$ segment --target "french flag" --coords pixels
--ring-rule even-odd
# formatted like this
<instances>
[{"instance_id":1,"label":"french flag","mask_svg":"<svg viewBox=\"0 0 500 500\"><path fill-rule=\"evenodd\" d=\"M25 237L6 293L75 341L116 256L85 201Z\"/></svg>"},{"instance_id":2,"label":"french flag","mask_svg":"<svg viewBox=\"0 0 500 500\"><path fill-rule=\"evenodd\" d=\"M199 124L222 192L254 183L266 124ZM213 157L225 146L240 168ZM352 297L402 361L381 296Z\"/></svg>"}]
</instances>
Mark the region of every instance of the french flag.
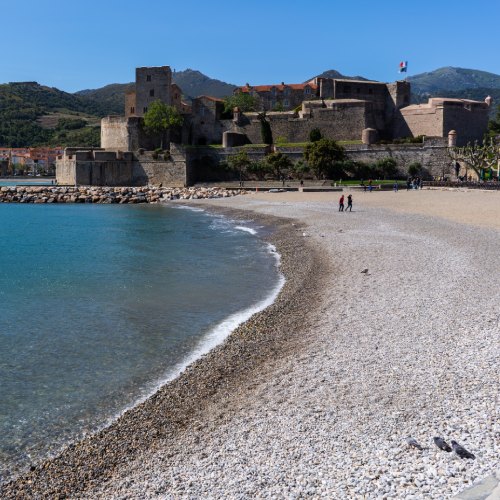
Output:
<instances>
[{"instance_id":1,"label":"french flag","mask_svg":"<svg viewBox=\"0 0 500 500\"><path fill-rule=\"evenodd\" d=\"M399 71L400 73L407 72L407 67L408 63L407 61L403 61L399 63Z\"/></svg>"}]
</instances>

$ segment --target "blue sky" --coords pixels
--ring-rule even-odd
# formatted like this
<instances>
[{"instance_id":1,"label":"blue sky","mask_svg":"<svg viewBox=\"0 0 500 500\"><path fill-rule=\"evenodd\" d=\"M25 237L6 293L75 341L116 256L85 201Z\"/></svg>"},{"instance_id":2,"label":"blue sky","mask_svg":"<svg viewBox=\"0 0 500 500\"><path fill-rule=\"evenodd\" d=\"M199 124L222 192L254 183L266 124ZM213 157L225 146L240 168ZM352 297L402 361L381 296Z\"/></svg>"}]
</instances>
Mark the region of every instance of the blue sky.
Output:
<instances>
[{"instance_id":1,"label":"blue sky","mask_svg":"<svg viewBox=\"0 0 500 500\"><path fill-rule=\"evenodd\" d=\"M289 83L301 82L328 69L335 69L346 75L361 75L375 80L392 81L398 78L398 65L401 60L409 60L409 75L430 71L447 65L482 70L500 74L500 38L497 34L500 17L500 2L496 0L476 0L472 2L444 0L395 1L337 0L197 1L148 0L143 2L124 0L22 0L1 0L3 62L0 68L0 83L15 81L34 81L70 92L134 80L134 67L168 65L177 70L196 69L213 78L240 85L248 82L254 85L285 81Z\"/></svg>"}]
</instances>

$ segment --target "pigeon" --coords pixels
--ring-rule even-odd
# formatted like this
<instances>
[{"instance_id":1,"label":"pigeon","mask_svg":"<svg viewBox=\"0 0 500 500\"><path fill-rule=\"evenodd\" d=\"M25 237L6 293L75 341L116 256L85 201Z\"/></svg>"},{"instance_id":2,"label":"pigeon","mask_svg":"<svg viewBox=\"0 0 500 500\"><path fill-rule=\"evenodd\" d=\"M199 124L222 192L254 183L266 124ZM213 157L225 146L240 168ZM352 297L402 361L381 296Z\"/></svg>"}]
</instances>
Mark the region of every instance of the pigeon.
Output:
<instances>
[{"instance_id":1,"label":"pigeon","mask_svg":"<svg viewBox=\"0 0 500 500\"><path fill-rule=\"evenodd\" d=\"M362 273L366 273L364 274L368 273L368 268L365 269L360 272Z\"/></svg>"},{"instance_id":2,"label":"pigeon","mask_svg":"<svg viewBox=\"0 0 500 500\"><path fill-rule=\"evenodd\" d=\"M463 459L475 459L475 455L466 450L466 449L457 443L456 441L452 440L451 443L453 450L457 456L458 456Z\"/></svg>"},{"instance_id":3,"label":"pigeon","mask_svg":"<svg viewBox=\"0 0 500 500\"><path fill-rule=\"evenodd\" d=\"M445 440L440 437L434 437L433 440L435 445L442 450L447 452L451 452L453 450L452 449Z\"/></svg>"},{"instance_id":4,"label":"pigeon","mask_svg":"<svg viewBox=\"0 0 500 500\"><path fill-rule=\"evenodd\" d=\"M423 450L422 446L417 442L415 438L411 437L407 437L406 440L407 444L411 447L418 448L416 449Z\"/></svg>"}]
</instances>

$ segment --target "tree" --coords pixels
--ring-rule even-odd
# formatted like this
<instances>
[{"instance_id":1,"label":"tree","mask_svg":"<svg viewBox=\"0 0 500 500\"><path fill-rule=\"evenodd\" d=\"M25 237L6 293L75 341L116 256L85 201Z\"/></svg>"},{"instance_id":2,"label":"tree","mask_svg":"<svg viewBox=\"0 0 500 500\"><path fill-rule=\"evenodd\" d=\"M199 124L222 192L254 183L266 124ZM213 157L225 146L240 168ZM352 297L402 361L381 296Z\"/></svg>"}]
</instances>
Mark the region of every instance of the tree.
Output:
<instances>
[{"instance_id":1,"label":"tree","mask_svg":"<svg viewBox=\"0 0 500 500\"><path fill-rule=\"evenodd\" d=\"M309 141L312 142L316 142L323 138L320 130L319 128L313 128L309 133Z\"/></svg>"},{"instance_id":2,"label":"tree","mask_svg":"<svg viewBox=\"0 0 500 500\"><path fill-rule=\"evenodd\" d=\"M249 93L239 91L231 96L229 96L224 99L224 113L232 113L235 107L237 107L243 112L257 111L259 103L259 99Z\"/></svg>"},{"instance_id":3,"label":"tree","mask_svg":"<svg viewBox=\"0 0 500 500\"><path fill-rule=\"evenodd\" d=\"M273 144L273 136L271 126L267 118L265 110L264 112L258 114L258 118L260 122L261 130L261 135L263 143L269 145Z\"/></svg>"},{"instance_id":4,"label":"tree","mask_svg":"<svg viewBox=\"0 0 500 500\"><path fill-rule=\"evenodd\" d=\"M344 161L346 157L344 148L336 143L334 140L322 138L318 141L307 144L304 150L304 157L312 171L318 179L323 178L325 174L327 174L332 177L336 177L338 174L342 175L343 169L338 167L338 163Z\"/></svg>"},{"instance_id":5,"label":"tree","mask_svg":"<svg viewBox=\"0 0 500 500\"><path fill-rule=\"evenodd\" d=\"M183 118L174 106L170 106L159 100L155 100L149 107L144 116L144 126L147 133L160 137L160 148L163 149L163 140L166 132L175 127L180 127L183 123Z\"/></svg>"},{"instance_id":6,"label":"tree","mask_svg":"<svg viewBox=\"0 0 500 500\"><path fill-rule=\"evenodd\" d=\"M408 165L408 174L412 177L419 175L421 171L422 167L421 163L417 162L412 162L412 163Z\"/></svg>"},{"instance_id":7,"label":"tree","mask_svg":"<svg viewBox=\"0 0 500 500\"><path fill-rule=\"evenodd\" d=\"M272 172L272 167L264 160L262 161L256 161L249 164L246 168L247 172L256 176L258 180L264 180L268 173Z\"/></svg>"},{"instance_id":8,"label":"tree","mask_svg":"<svg viewBox=\"0 0 500 500\"><path fill-rule=\"evenodd\" d=\"M490 137L495 137L499 135L500 135L500 105L497 106L497 111L495 119L490 120L488 124L489 133L488 133Z\"/></svg>"},{"instance_id":9,"label":"tree","mask_svg":"<svg viewBox=\"0 0 500 500\"><path fill-rule=\"evenodd\" d=\"M492 138L481 144L477 141L473 143L469 143L465 146L461 147L450 148L449 153L451 158L455 161L462 161L476 173L478 177L482 179L485 169L499 173L500 157L500 145Z\"/></svg>"},{"instance_id":10,"label":"tree","mask_svg":"<svg viewBox=\"0 0 500 500\"><path fill-rule=\"evenodd\" d=\"M228 163L230 167L234 170L239 172L239 179L241 183L243 173L252 163L248 156L247 152L244 150L240 150L237 154L231 155L228 159Z\"/></svg>"},{"instance_id":11,"label":"tree","mask_svg":"<svg viewBox=\"0 0 500 500\"><path fill-rule=\"evenodd\" d=\"M292 161L285 155L280 152L275 152L267 156L265 161L272 169L276 178L281 179L285 172L292 167Z\"/></svg>"},{"instance_id":12,"label":"tree","mask_svg":"<svg viewBox=\"0 0 500 500\"><path fill-rule=\"evenodd\" d=\"M376 162L375 167L380 173L383 178L390 178L394 177L397 173L397 162L392 158L388 157L379 160Z\"/></svg>"},{"instance_id":13,"label":"tree","mask_svg":"<svg viewBox=\"0 0 500 500\"><path fill-rule=\"evenodd\" d=\"M302 160L298 161L292 165L291 169L293 173L294 177L301 179L305 176L304 175L310 171L310 169L307 163Z\"/></svg>"}]
</instances>

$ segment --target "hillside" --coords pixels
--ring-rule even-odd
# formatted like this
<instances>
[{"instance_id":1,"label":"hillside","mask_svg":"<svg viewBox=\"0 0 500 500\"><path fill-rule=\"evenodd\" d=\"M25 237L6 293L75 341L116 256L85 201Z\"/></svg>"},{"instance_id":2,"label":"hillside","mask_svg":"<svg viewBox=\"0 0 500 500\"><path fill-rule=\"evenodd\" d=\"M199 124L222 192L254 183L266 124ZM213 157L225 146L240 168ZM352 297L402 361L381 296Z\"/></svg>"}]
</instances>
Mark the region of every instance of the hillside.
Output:
<instances>
[{"instance_id":1,"label":"hillside","mask_svg":"<svg viewBox=\"0 0 500 500\"><path fill-rule=\"evenodd\" d=\"M190 69L185 69L187 70L174 72L172 76L173 80L182 90L185 97L190 98L205 95L221 98L231 95L236 86L216 79L211 78L198 71Z\"/></svg>"},{"instance_id":2,"label":"hillside","mask_svg":"<svg viewBox=\"0 0 500 500\"><path fill-rule=\"evenodd\" d=\"M172 75L172 81L178 85L183 91L184 98L188 100L201 95L206 95L223 98L231 94L236 86L209 77L196 70L188 69L187 70L174 72ZM110 114L122 114L124 106L124 94L129 90L133 90L135 86L134 82L124 84L111 84L101 88L84 90L76 92L75 95L94 100L103 106L111 110Z\"/></svg>"},{"instance_id":3,"label":"hillside","mask_svg":"<svg viewBox=\"0 0 500 500\"><path fill-rule=\"evenodd\" d=\"M124 96L126 92L135 88L135 83L127 83L123 84L110 84L98 89L91 89L79 91L73 95L98 103L109 111L105 114L123 114L124 108Z\"/></svg>"},{"instance_id":4,"label":"hillside","mask_svg":"<svg viewBox=\"0 0 500 500\"><path fill-rule=\"evenodd\" d=\"M95 124L99 117L109 114L109 109L101 103L92 99L64 92L57 89L41 85L35 82L18 82L0 85L0 146L13 147L18 147L42 145L58 145L67 146L80 144L87 145L99 145L100 133Z\"/></svg>"},{"instance_id":5,"label":"hillside","mask_svg":"<svg viewBox=\"0 0 500 500\"><path fill-rule=\"evenodd\" d=\"M420 94L425 93L435 94L436 91L449 90L455 92L465 91L471 89L500 89L500 75L495 74L483 71L469 69L450 67L444 67L433 71L424 73L409 77L408 80L411 83L413 91Z\"/></svg>"},{"instance_id":6,"label":"hillside","mask_svg":"<svg viewBox=\"0 0 500 500\"><path fill-rule=\"evenodd\" d=\"M325 78L342 79L355 80L368 81L370 80L366 78L361 76L347 76L342 74L336 70L331 69L324 72L309 79L308 81L312 80L314 78Z\"/></svg>"}]
</instances>

